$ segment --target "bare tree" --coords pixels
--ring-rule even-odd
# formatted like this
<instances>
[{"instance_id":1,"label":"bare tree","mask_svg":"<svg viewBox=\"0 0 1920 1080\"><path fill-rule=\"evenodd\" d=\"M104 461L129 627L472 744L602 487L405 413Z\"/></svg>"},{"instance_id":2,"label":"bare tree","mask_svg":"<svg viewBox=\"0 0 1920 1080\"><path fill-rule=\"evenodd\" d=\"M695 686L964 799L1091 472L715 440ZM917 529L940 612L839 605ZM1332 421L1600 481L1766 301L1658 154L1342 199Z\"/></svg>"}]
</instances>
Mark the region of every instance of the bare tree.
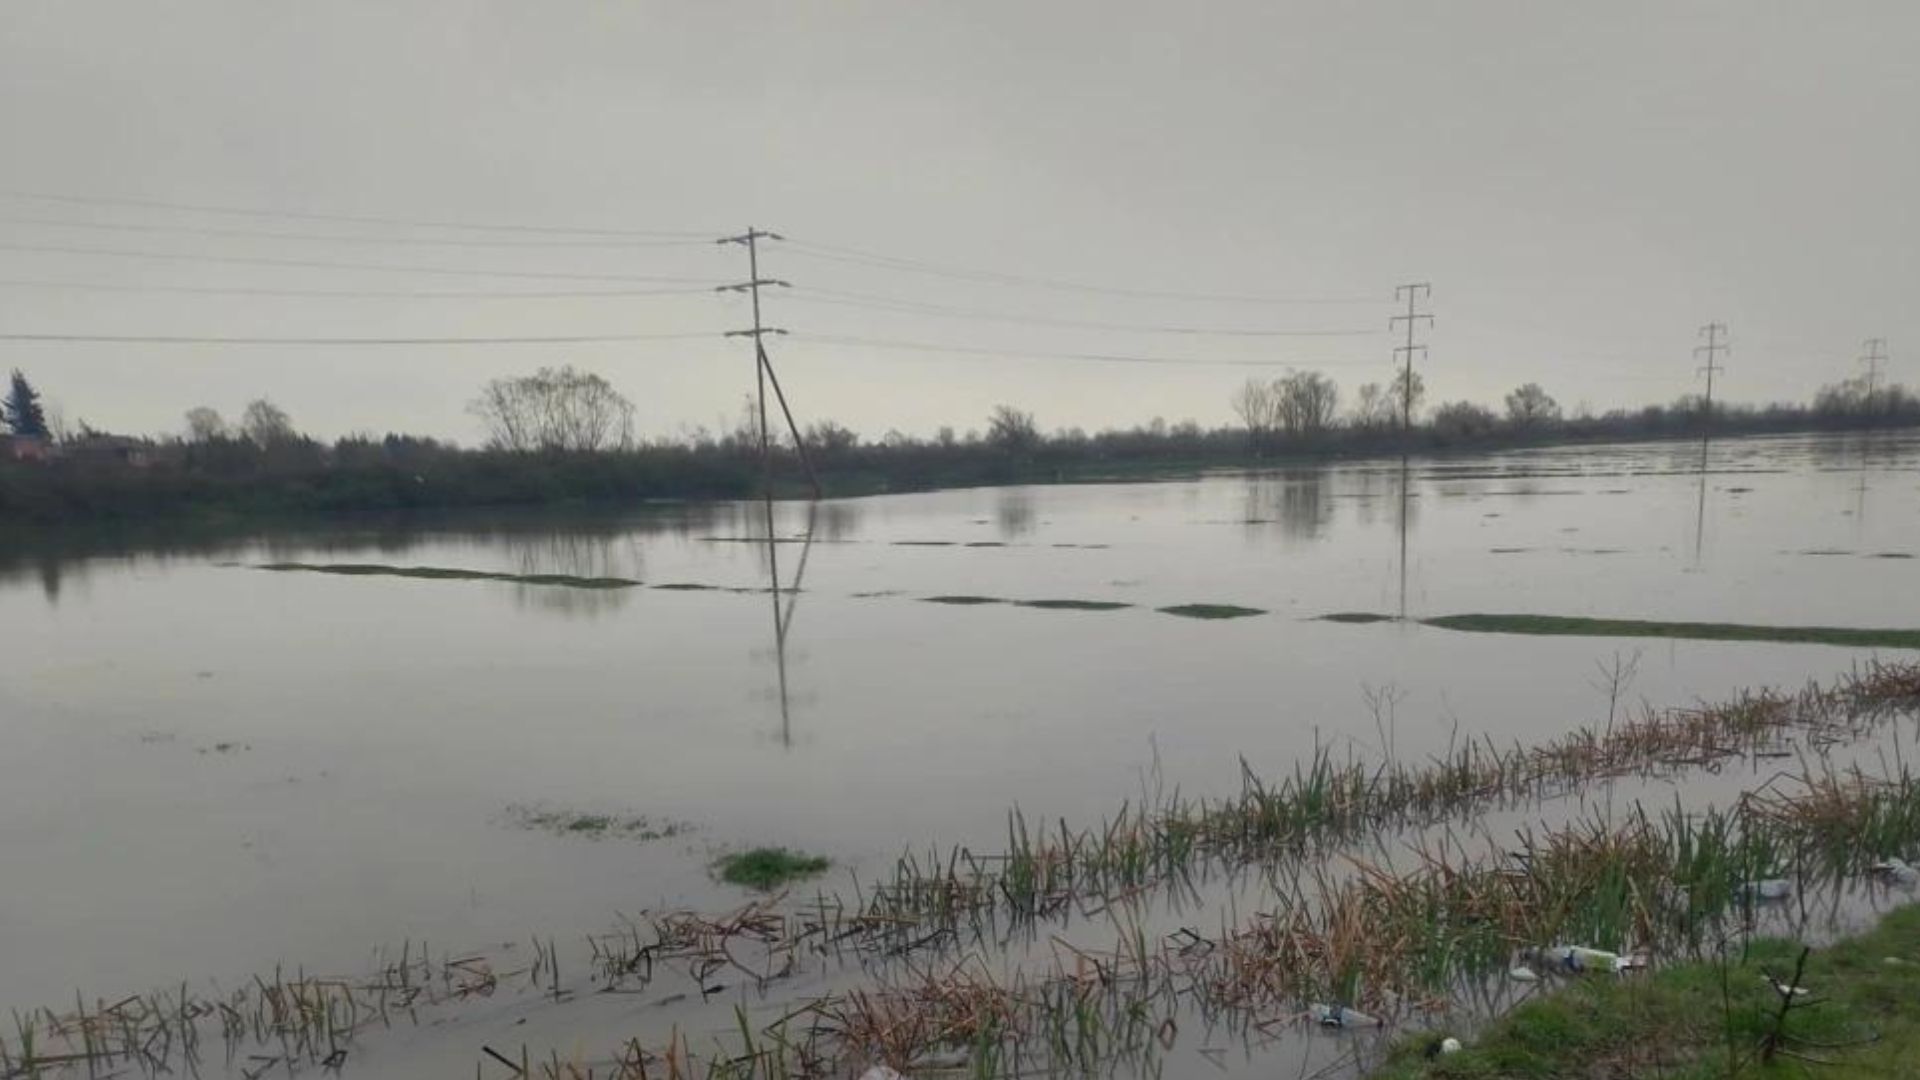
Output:
<instances>
[{"instance_id":1,"label":"bare tree","mask_svg":"<svg viewBox=\"0 0 1920 1080\"><path fill-rule=\"evenodd\" d=\"M1399 422L1406 422L1419 415L1425 393L1424 378L1418 373L1404 369L1395 375L1388 392L1392 415ZM1406 416L1410 412L1412 417Z\"/></svg>"},{"instance_id":2,"label":"bare tree","mask_svg":"<svg viewBox=\"0 0 1920 1080\"><path fill-rule=\"evenodd\" d=\"M1305 371L1291 374L1278 381L1274 388L1277 399L1277 413L1280 424L1291 436L1310 437L1325 431L1332 423L1337 411L1338 391L1332 380L1317 371Z\"/></svg>"},{"instance_id":3,"label":"bare tree","mask_svg":"<svg viewBox=\"0 0 1920 1080\"><path fill-rule=\"evenodd\" d=\"M1498 426L1498 418L1491 410L1472 402L1462 400L1443 404L1434 411L1432 425L1435 435L1446 441L1459 441L1484 437Z\"/></svg>"},{"instance_id":4,"label":"bare tree","mask_svg":"<svg viewBox=\"0 0 1920 1080\"><path fill-rule=\"evenodd\" d=\"M467 410L481 420L490 447L518 452L541 451L593 452L628 446L632 440L633 404L599 375L564 366L560 368L542 368L533 375L491 379Z\"/></svg>"},{"instance_id":5,"label":"bare tree","mask_svg":"<svg viewBox=\"0 0 1920 1080\"><path fill-rule=\"evenodd\" d=\"M185 421L188 441L202 443L225 437L228 433L227 424L218 411L208 406L197 406L185 412Z\"/></svg>"},{"instance_id":6,"label":"bare tree","mask_svg":"<svg viewBox=\"0 0 1920 1080\"><path fill-rule=\"evenodd\" d=\"M1377 430L1390 427L1394 424L1395 410L1383 387L1378 382L1370 382L1360 386L1356 392L1356 399L1349 415L1349 425L1364 430Z\"/></svg>"},{"instance_id":7,"label":"bare tree","mask_svg":"<svg viewBox=\"0 0 1920 1080\"><path fill-rule=\"evenodd\" d=\"M859 435L845 426L831 419L824 419L810 425L807 430L807 442L812 446L828 452L850 449L858 445L860 441Z\"/></svg>"},{"instance_id":8,"label":"bare tree","mask_svg":"<svg viewBox=\"0 0 1920 1080\"><path fill-rule=\"evenodd\" d=\"M1537 383L1529 382L1517 388L1505 396L1505 405L1509 421L1519 427L1531 427L1559 421L1562 416L1561 406Z\"/></svg>"},{"instance_id":9,"label":"bare tree","mask_svg":"<svg viewBox=\"0 0 1920 1080\"><path fill-rule=\"evenodd\" d=\"M1231 396L1232 408L1247 430L1250 444L1257 453L1269 442L1277 422L1275 389L1273 385L1250 378Z\"/></svg>"},{"instance_id":10,"label":"bare tree","mask_svg":"<svg viewBox=\"0 0 1920 1080\"><path fill-rule=\"evenodd\" d=\"M297 437L288 414L268 399L260 398L251 402L245 407L240 422L240 429L243 435L260 447L264 448L289 442Z\"/></svg>"},{"instance_id":11,"label":"bare tree","mask_svg":"<svg viewBox=\"0 0 1920 1080\"><path fill-rule=\"evenodd\" d=\"M1040 436L1033 414L1008 405L1003 404L995 407L989 417L987 439L996 446L1016 452L1030 451L1039 443Z\"/></svg>"}]
</instances>

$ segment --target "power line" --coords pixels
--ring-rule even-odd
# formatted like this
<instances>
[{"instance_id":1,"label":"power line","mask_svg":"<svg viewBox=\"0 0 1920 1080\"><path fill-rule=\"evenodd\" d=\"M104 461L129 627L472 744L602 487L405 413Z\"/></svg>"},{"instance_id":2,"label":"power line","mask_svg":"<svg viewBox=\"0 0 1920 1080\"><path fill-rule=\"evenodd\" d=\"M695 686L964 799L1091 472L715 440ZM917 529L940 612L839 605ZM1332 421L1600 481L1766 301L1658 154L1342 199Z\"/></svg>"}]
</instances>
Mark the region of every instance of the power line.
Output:
<instances>
[{"instance_id":1,"label":"power line","mask_svg":"<svg viewBox=\"0 0 1920 1080\"><path fill-rule=\"evenodd\" d=\"M1378 331L1355 329L1255 329L1114 323L1033 316L979 310L849 291L804 287L796 290L795 300L805 303L823 304L982 321L1140 333L1193 336L1258 337L1347 337L1370 336Z\"/></svg>"},{"instance_id":2,"label":"power line","mask_svg":"<svg viewBox=\"0 0 1920 1080\"><path fill-rule=\"evenodd\" d=\"M195 253L177 253L116 249L80 248L52 245L35 245L0 242L0 250L40 253L245 265L255 265L423 274L541 279L697 284L711 284L709 280L687 277L601 274L539 271L513 271L439 267L405 266L380 263L359 263L249 256L220 256Z\"/></svg>"},{"instance_id":3,"label":"power line","mask_svg":"<svg viewBox=\"0 0 1920 1080\"><path fill-rule=\"evenodd\" d=\"M699 240L708 234L695 231L655 231L535 225L519 223L485 223L439 220L425 220L366 215L353 215L245 208L143 199L16 191L2 191L0 197L89 206L115 206L259 218L429 228L592 236Z\"/></svg>"},{"instance_id":4,"label":"power line","mask_svg":"<svg viewBox=\"0 0 1920 1080\"><path fill-rule=\"evenodd\" d=\"M999 349L841 335L794 333L793 340L822 344L981 356L996 359L1052 359L1092 362L1182 366L1239 366L1243 367L1290 368L1303 366L1300 362L1276 360L1218 359L1187 357L1143 356L1115 354L1040 351L1017 349ZM1339 364L1323 364L1320 366L1350 366Z\"/></svg>"},{"instance_id":5,"label":"power line","mask_svg":"<svg viewBox=\"0 0 1920 1080\"><path fill-rule=\"evenodd\" d=\"M1031 286L1124 297L1169 299L1229 303L1314 305L1375 304L1377 299L1356 297L1306 298L1154 290L1104 286L1060 279L956 267L832 245L792 241L793 253L809 258L989 284Z\"/></svg>"},{"instance_id":6,"label":"power line","mask_svg":"<svg viewBox=\"0 0 1920 1080\"><path fill-rule=\"evenodd\" d=\"M466 337L282 337L0 333L0 341L31 342L74 342L175 345L317 346L412 346L566 344L708 339L717 340L723 336L717 332L683 332L591 335Z\"/></svg>"},{"instance_id":7,"label":"power line","mask_svg":"<svg viewBox=\"0 0 1920 1080\"><path fill-rule=\"evenodd\" d=\"M0 279L0 287L118 293L146 293L324 298L377 299L502 299L535 300L587 298L618 298L664 296L709 295L712 289L702 286L649 289L527 291L451 290L321 290L184 286L148 284L117 284L21 279Z\"/></svg>"},{"instance_id":8,"label":"power line","mask_svg":"<svg viewBox=\"0 0 1920 1080\"><path fill-rule=\"evenodd\" d=\"M170 234L225 238L262 239L392 246L405 245L470 248L625 248L676 246L705 246L705 241L697 239L579 239L511 240L430 237L381 237L358 235L331 235L315 233L292 233L264 230L107 222L95 222L34 218L0 217L0 225L18 225L101 231Z\"/></svg>"}]
</instances>

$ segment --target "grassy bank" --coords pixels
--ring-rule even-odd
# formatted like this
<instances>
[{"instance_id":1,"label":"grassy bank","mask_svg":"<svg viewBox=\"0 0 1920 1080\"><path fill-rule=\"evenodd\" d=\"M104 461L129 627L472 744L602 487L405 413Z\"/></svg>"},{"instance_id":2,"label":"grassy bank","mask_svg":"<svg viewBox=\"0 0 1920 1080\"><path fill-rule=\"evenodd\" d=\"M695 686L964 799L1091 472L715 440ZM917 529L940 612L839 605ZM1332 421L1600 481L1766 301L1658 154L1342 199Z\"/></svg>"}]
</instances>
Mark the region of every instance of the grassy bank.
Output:
<instances>
[{"instance_id":1,"label":"grassy bank","mask_svg":"<svg viewBox=\"0 0 1920 1080\"><path fill-rule=\"evenodd\" d=\"M1920 1075L1920 904L1893 911L1872 931L1807 953L1797 984L1808 992L1788 999L1772 984L1794 985L1803 946L1783 939L1755 941L1743 955L1671 966L1646 977L1581 979L1516 1008L1457 1053L1427 1057L1437 1034L1408 1039L1377 1077L1386 1079L1503 1077L1526 1078L1656 1075L1675 1078L1743 1076L1908 1077Z\"/></svg>"}]
</instances>

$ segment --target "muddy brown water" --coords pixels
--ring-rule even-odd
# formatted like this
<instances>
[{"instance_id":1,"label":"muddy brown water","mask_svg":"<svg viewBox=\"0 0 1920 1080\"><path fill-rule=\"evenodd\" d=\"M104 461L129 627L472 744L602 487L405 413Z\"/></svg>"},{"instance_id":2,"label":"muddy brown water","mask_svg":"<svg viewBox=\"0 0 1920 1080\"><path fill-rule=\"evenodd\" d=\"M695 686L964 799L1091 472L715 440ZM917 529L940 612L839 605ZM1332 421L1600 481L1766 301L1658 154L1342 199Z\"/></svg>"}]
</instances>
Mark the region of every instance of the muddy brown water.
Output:
<instances>
[{"instance_id":1,"label":"muddy brown water","mask_svg":"<svg viewBox=\"0 0 1920 1080\"><path fill-rule=\"evenodd\" d=\"M1098 821L1153 781L1196 795L1237 791L1241 760L1280 775L1313 743L1418 755L1463 734L1529 742L1605 716L1595 665L1638 654L1630 700L1674 704L1835 675L1874 652L1823 646L1465 634L1401 624L1340 625L1311 618L1329 612L1521 612L1685 621L1883 627L1920 625L1920 558L1920 517L1920 436L1737 439L1712 445L1657 443L1223 473L1176 481L967 490L799 504L762 505L675 506L586 515L512 513L192 535L32 534L0 554L0 1012L212 979L226 985L274 967L353 973L402 940L458 951L603 932L623 913L678 907L723 910L749 897L712 879L710 862L728 849L788 844L835 860L821 887L852 892L909 847L1003 845L1010 806L1037 820ZM471 1074L480 1042L494 1038L610 1053L623 1035L732 1025L733 995L648 1009L624 998L545 1008L536 1000L475 1002L431 1035L394 1036L353 1060L361 1075ZM254 569L288 561L640 581L631 588ZM527 807L688 824L669 838L524 827ZM1232 605L1266 614L1209 621L1160 612L1181 605ZM1235 1042L1225 1071L1262 1070L1271 1062ZM1306 1058L1330 1063L1346 1048L1312 1043ZM936 595L1027 602L929 605Z\"/></svg>"}]
</instances>

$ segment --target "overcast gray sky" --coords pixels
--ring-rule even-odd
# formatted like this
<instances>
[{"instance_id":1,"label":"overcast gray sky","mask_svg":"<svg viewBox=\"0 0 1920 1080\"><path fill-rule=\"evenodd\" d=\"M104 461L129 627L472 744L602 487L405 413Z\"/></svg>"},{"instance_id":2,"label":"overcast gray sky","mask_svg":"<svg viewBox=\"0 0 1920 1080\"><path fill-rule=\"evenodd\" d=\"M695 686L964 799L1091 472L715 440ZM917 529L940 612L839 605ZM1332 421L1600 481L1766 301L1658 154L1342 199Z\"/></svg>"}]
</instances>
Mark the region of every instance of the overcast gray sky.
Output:
<instances>
[{"instance_id":1,"label":"overcast gray sky","mask_svg":"<svg viewBox=\"0 0 1920 1080\"><path fill-rule=\"evenodd\" d=\"M178 430L183 409L270 396L317 435L401 429L475 440L464 406L486 378L566 361L605 374L636 402L644 435L719 424L752 385L747 346L716 336L748 316L704 287L745 274L742 252L704 242L613 246L629 231L707 236L758 224L791 238L764 251L763 272L795 284L767 302L776 360L802 419L834 417L867 434L973 426L1001 400L1034 409L1045 428L1228 417L1227 394L1245 377L1318 366L1350 388L1391 376L1387 319L1396 282L1430 279L1437 322L1424 370L1434 399L1491 399L1535 379L1572 409L1668 400L1695 387L1690 350L1701 322L1729 322L1735 347L1721 389L1733 400L1797 399L1856 370L1862 338L1890 338L1893 376L1912 382L1920 343L1920 139L1920 3L1825 3L1133 3L533 3L10 0L0 12L0 333L357 338L705 334L710 337L606 343L371 347L0 342L0 365L23 367L68 414L114 430ZM22 193L385 219L362 223L21 198ZM948 277L836 256L839 248L986 274ZM1327 337L1168 333L1116 327L1329 332ZM278 261L234 263L75 253L79 248ZM435 221L587 230L582 232L425 228ZM1156 364L1064 359L1062 352L1205 362ZM622 293L521 298L366 293ZM1135 293L1074 290L992 276L1082 283ZM892 307L848 306L846 293L905 301ZM965 351L832 343L849 337Z\"/></svg>"}]
</instances>

